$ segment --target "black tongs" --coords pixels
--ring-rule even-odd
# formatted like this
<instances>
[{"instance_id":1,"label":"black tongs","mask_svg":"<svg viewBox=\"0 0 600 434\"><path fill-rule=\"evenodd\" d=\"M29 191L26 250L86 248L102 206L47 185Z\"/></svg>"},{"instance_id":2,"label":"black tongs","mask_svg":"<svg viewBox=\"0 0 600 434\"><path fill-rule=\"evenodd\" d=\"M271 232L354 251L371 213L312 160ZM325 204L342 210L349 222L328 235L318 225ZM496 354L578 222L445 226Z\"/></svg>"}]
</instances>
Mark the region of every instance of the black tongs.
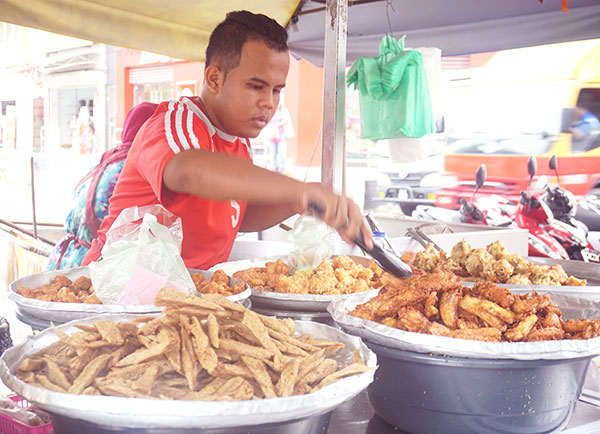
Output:
<instances>
[{"instance_id":1,"label":"black tongs","mask_svg":"<svg viewBox=\"0 0 600 434\"><path fill-rule=\"evenodd\" d=\"M373 258L378 265L385 271L399 278L406 278L412 276L412 268L393 253L384 249L379 245L374 243L372 251L368 249L365 243L361 232L359 230L357 237L353 240L358 247L364 252ZM313 203L309 204L309 208L319 215L323 215L323 210L317 205Z\"/></svg>"},{"instance_id":2,"label":"black tongs","mask_svg":"<svg viewBox=\"0 0 600 434\"><path fill-rule=\"evenodd\" d=\"M358 234L354 240L355 244L359 246L362 250L373 258L383 270L390 273L399 278L407 278L412 275L412 271L411 267L390 251L384 249L377 244L374 244L372 250L368 249L365 244L360 230Z\"/></svg>"}]
</instances>

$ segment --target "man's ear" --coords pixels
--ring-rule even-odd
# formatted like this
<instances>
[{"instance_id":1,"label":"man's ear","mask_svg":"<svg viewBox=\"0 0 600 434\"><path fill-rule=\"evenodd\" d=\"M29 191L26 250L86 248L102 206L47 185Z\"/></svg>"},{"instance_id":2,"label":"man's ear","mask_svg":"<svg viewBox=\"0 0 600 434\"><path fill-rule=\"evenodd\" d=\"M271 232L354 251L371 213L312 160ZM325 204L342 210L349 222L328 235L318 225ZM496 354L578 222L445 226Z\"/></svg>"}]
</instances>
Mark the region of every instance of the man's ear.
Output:
<instances>
[{"instance_id":1,"label":"man's ear","mask_svg":"<svg viewBox=\"0 0 600 434\"><path fill-rule=\"evenodd\" d=\"M213 93L218 93L223 85L224 77L223 71L216 65L210 65L205 68L204 76L205 82L205 86Z\"/></svg>"}]
</instances>

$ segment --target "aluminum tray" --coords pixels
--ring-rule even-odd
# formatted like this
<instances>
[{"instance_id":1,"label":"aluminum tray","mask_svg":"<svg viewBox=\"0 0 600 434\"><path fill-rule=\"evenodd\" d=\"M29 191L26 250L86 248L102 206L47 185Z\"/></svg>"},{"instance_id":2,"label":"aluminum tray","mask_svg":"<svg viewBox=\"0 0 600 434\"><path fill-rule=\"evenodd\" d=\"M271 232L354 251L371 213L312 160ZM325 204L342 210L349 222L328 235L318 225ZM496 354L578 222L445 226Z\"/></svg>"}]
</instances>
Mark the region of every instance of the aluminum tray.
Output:
<instances>
[{"instance_id":1,"label":"aluminum tray","mask_svg":"<svg viewBox=\"0 0 600 434\"><path fill-rule=\"evenodd\" d=\"M252 305L259 308L288 311L307 312L327 312L327 306L332 302L343 300L355 294L333 294L329 295L309 294L294 294L259 290L251 287L251 295ZM266 262L276 261L278 259L287 260L287 256L277 256L269 258L235 261L217 264L208 271L224 270L229 276L238 271L256 267L264 267ZM371 259L364 257L354 256L349 256L356 262L367 267ZM363 292L366 294L376 294L378 289Z\"/></svg>"},{"instance_id":2,"label":"aluminum tray","mask_svg":"<svg viewBox=\"0 0 600 434\"><path fill-rule=\"evenodd\" d=\"M8 298L15 302L22 315L34 317L39 320L54 321L62 323L95 315L110 313L123 314L147 314L160 312L164 308L151 305L117 305L50 302L21 296L16 292L21 285L30 288L37 288L50 283L53 278L59 275L63 275L74 281L81 276L90 276L88 266L43 272L24 277L13 281L8 288ZM250 288L244 291L227 298L233 301L243 302L251 296ZM189 269L191 274L201 273L208 278L212 277L212 272L193 269Z\"/></svg>"},{"instance_id":3,"label":"aluminum tray","mask_svg":"<svg viewBox=\"0 0 600 434\"><path fill-rule=\"evenodd\" d=\"M76 395L54 392L27 384L13 375L22 360L58 340L52 329L47 329L35 336L30 336L20 345L8 349L0 359L0 378L5 385L30 402L53 414L105 426L108 420L114 430L123 432L130 429L174 430L181 429L207 429L261 426L272 424L285 423L326 413L360 393L373 381L374 370L342 379L313 393L303 395L260 400L221 402L141 399L107 396ZM338 329L321 324L310 322L296 321L297 332L312 333L318 338L342 342L346 346L335 355L339 362L350 362L354 350L358 349L367 365L373 367L377 365L376 357L358 337L349 335ZM135 315L103 315L70 322L59 327L68 333L79 330L73 324L90 324L101 319L109 319L119 322L132 320Z\"/></svg>"}]
</instances>

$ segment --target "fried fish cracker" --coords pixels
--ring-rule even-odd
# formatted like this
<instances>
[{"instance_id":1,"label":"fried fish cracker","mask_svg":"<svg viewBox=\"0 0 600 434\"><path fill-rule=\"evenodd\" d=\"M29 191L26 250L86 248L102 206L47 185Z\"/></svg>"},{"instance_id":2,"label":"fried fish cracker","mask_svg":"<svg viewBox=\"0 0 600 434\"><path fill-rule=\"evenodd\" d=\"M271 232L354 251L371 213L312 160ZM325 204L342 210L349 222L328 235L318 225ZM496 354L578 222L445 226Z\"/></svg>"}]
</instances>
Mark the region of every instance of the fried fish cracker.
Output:
<instances>
[{"instance_id":1,"label":"fried fish cracker","mask_svg":"<svg viewBox=\"0 0 600 434\"><path fill-rule=\"evenodd\" d=\"M146 323L156 319L156 317L154 316L140 316L142 317L137 317L131 320L133 323L137 324Z\"/></svg>"},{"instance_id":2,"label":"fried fish cracker","mask_svg":"<svg viewBox=\"0 0 600 434\"><path fill-rule=\"evenodd\" d=\"M59 338L62 341L66 341L69 339L69 335L62 330L56 327L52 321L50 323L51 327L54 332Z\"/></svg>"},{"instance_id":3,"label":"fried fish cracker","mask_svg":"<svg viewBox=\"0 0 600 434\"><path fill-rule=\"evenodd\" d=\"M231 364L219 362L213 374L216 376L226 376L230 377L237 376L247 378L254 378L252 373L245 365Z\"/></svg>"},{"instance_id":4,"label":"fried fish cracker","mask_svg":"<svg viewBox=\"0 0 600 434\"><path fill-rule=\"evenodd\" d=\"M71 382L65 374L57 364L46 356L45 361L47 368L47 375L51 382L57 385L68 391L71 386Z\"/></svg>"},{"instance_id":5,"label":"fried fish cracker","mask_svg":"<svg viewBox=\"0 0 600 434\"><path fill-rule=\"evenodd\" d=\"M352 363L360 363L365 364L365 362L361 353L359 349L355 349L353 352Z\"/></svg>"},{"instance_id":6,"label":"fried fish cracker","mask_svg":"<svg viewBox=\"0 0 600 434\"><path fill-rule=\"evenodd\" d=\"M27 358L21 363L17 369L17 373L21 373L33 371L37 371L43 367L45 363L43 357L36 357L32 356Z\"/></svg>"},{"instance_id":7,"label":"fried fish cracker","mask_svg":"<svg viewBox=\"0 0 600 434\"><path fill-rule=\"evenodd\" d=\"M124 343L124 338L121 332L116 323L110 320L103 320L92 323L104 341L111 343L111 344L120 345Z\"/></svg>"},{"instance_id":8,"label":"fried fish cracker","mask_svg":"<svg viewBox=\"0 0 600 434\"><path fill-rule=\"evenodd\" d=\"M303 379L307 384L312 384L318 381L335 372L338 368L338 363L334 359L326 358L312 371L307 374Z\"/></svg>"},{"instance_id":9,"label":"fried fish cracker","mask_svg":"<svg viewBox=\"0 0 600 434\"><path fill-rule=\"evenodd\" d=\"M176 307L189 306L212 310L219 310L223 309L219 305L204 296L200 297L165 287L160 289L155 298L153 303L157 306L165 306L169 307L176 306Z\"/></svg>"},{"instance_id":10,"label":"fried fish cracker","mask_svg":"<svg viewBox=\"0 0 600 434\"><path fill-rule=\"evenodd\" d=\"M233 302L225 297L218 294L203 294L200 298L205 299L223 308L236 312L240 313L244 313L247 309L243 307L240 303Z\"/></svg>"},{"instance_id":11,"label":"fried fish cracker","mask_svg":"<svg viewBox=\"0 0 600 434\"><path fill-rule=\"evenodd\" d=\"M279 380L275 386L279 397L290 396L293 392L294 387L298 377L299 364L299 360L295 359L294 361L290 363L285 367L281 373Z\"/></svg>"},{"instance_id":12,"label":"fried fish cracker","mask_svg":"<svg viewBox=\"0 0 600 434\"><path fill-rule=\"evenodd\" d=\"M318 351L319 347L305 342L283 333L281 333L272 329L268 329L269 335L275 339L279 340L283 342L288 346L291 344L302 349L306 351L311 352Z\"/></svg>"},{"instance_id":13,"label":"fried fish cracker","mask_svg":"<svg viewBox=\"0 0 600 434\"><path fill-rule=\"evenodd\" d=\"M196 317L191 317L191 325L189 322L185 322L185 327L188 327L190 332L193 337L192 342L195 354L202 367L211 374L217 366L218 362L218 357L214 350L210 345L209 339L202 327L199 321Z\"/></svg>"},{"instance_id":14,"label":"fried fish cracker","mask_svg":"<svg viewBox=\"0 0 600 434\"><path fill-rule=\"evenodd\" d=\"M181 339L180 334L175 327L172 327L168 325L164 325L161 329L163 332L163 339L166 339L170 344L165 352L165 356L171 364L176 371L182 373L182 361L183 343Z\"/></svg>"},{"instance_id":15,"label":"fried fish cracker","mask_svg":"<svg viewBox=\"0 0 600 434\"><path fill-rule=\"evenodd\" d=\"M213 395L227 382L227 379L223 377L216 377L199 391L200 394L208 396Z\"/></svg>"},{"instance_id":16,"label":"fried fish cracker","mask_svg":"<svg viewBox=\"0 0 600 434\"><path fill-rule=\"evenodd\" d=\"M326 357L330 356L334 354L341 349L345 347L344 343L334 341L316 340L315 339L314 344L317 348L321 348L325 350L325 355Z\"/></svg>"},{"instance_id":17,"label":"fried fish cracker","mask_svg":"<svg viewBox=\"0 0 600 434\"><path fill-rule=\"evenodd\" d=\"M207 318L207 328L209 340L211 344L214 348L219 348L219 325L216 318L214 314L210 313Z\"/></svg>"},{"instance_id":18,"label":"fried fish cracker","mask_svg":"<svg viewBox=\"0 0 600 434\"><path fill-rule=\"evenodd\" d=\"M312 371L318 366L322 363L325 358L325 350L321 349L313 353L309 356L301 359L300 361L299 372L298 374L299 378L304 378L308 373Z\"/></svg>"},{"instance_id":19,"label":"fried fish cracker","mask_svg":"<svg viewBox=\"0 0 600 434\"><path fill-rule=\"evenodd\" d=\"M98 330L93 326L90 326L81 324L76 324L73 326L83 331L88 332L94 333Z\"/></svg>"},{"instance_id":20,"label":"fried fish cracker","mask_svg":"<svg viewBox=\"0 0 600 434\"><path fill-rule=\"evenodd\" d=\"M255 358L246 356L242 356L242 360L251 372L256 381L260 388L265 398L272 398L277 397L273 383L268 373L264 363L260 360Z\"/></svg>"},{"instance_id":21,"label":"fried fish cracker","mask_svg":"<svg viewBox=\"0 0 600 434\"><path fill-rule=\"evenodd\" d=\"M150 395L152 391L153 384L154 384L158 374L158 366L154 365L149 365L143 373L137 380L132 383L132 388L146 394Z\"/></svg>"},{"instance_id":22,"label":"fried fish cracker","mask_svg":"<svg viewBox=\"0 0 600 434\"><path fill-rule=\"evenodd\" d=\"M171 343L167 341L163 341L165 342L158 343L147 348L141 348L126 356L117 362L115 366L119 367L122 366L126 366L143 362L157 357L163 355L167 350L170 344Z\"/></svg>"},{"instance_id":23,"label":"fried fish cracker","mask_svg":"<svg viewBox=\"0 0 600 434\"><path fill-rule=\"evenodd\" d=\"M56 392L66 393L68 391L67 390L63 388L49 380L47 376L42 374L36 374L35 377L35 381L34 385L38 386L38 385L49 390Z\"/></svg>"},{"instance_id":24,"label":"fried fish cracker","mask_svg":"<svg viewBox=\"0 0 600 434\"><path fill-rule=\"evenodd\" d=\"M280 352L278 348L269 335L268 331L264 324L256 313L246 309L243 316L242 323L249 329L252 334L259 342L263 347L272 352L276 354Z\"/></svg>"},{"instance_id":25,"label":"fried fish cracker","mask_svg":"<svg viewBox=\"0 0 600 434\"><path fill-rule=\"evenodd\" d=\"M124 397L135 398L154 398L153 396L134 390L132 384L134 383L130 380L121 379L117 380L114 380L103 377L95 379L94 384L103 394L107 395Z\"/></svg>"},{"instance_id":26,"label":"fried fish cracker","mask_svg":"<svg viewBox=\"0 0 600 434\"><path fill-rule=\"evenodd\" d=\"M117 326L121 333L124 337L135 336L137 336L138 332L138 325L134 323L130 322L118 322Z\"/></svg>"},{"instance_id":27,"label":"fried fish cracker","mask_svg":"<svg viewBox=\"0 0 600 434\"><path fill-rule=\"evenodd\" d=\"M197 390L198 386L197 375L198 377L198 365L195 361L193 344L187 327L180 327L181 349L181 367L188 384L189 390L193 391ZM181 321L185 321L182 316Z\"/></svg>"},{"instance_id":28,"label":"fried fish cracker","mask_svg":"<svg viewBox=\"0 0 600 434\"><path fill-rule=\"evenodd\" d=\"M81 372L74 381L72 385L68 390L71 393L79 394L88 387L105 368L110 358L110 354L105 354L97 357L88 364Z\"/></svg>"},{"instance_id":29,"label":"fried fish cracker","mask_svg":"<svg viewBox=\"0 0 600 434\"><path fill-rule=\"evenodd\" d=\"M92 386L88 386L82 393L82 394L87 395L102 395L102 393L96 388Z\"/></svg>"},{"instance_id":30,"label":"fried fish cracker","mask_svg":"<svg viewBox=\"0 0 600 434\"><path fill-rule=\"evenodd\" d=\"M314 391L326 386L344 377L366 372L366 371L376 369L375 367L369 367L362 363L353 363L347 366L346 366L338 371L331 374L322 379L318 385L311 390Z\"/></svg>"},{"instance_id":31,"label":"fried fish cracker","mask_svg":"<svg viewBox=\"0 0 600 434\"><path fill-rule=\"evenodd\" d=\"M290 324L288 322L271 317L259 314L257 314L260 319L268 328L283 334L290 336L294 333L290 328Z\"/></svg>"},{"instance_id":32,"label":"fried fish cracker","mask_svg":"<svg viewBox=\"0 0 600 434\"><path fill-rule=\"evenodd\" d=\"M227 339L220 339L220 348L224 350L232 352L240 355L244 355L261 359L270 359L275 353L269 350L259 347L241 343L233 340Z\"/></svg>"}]
</instances>

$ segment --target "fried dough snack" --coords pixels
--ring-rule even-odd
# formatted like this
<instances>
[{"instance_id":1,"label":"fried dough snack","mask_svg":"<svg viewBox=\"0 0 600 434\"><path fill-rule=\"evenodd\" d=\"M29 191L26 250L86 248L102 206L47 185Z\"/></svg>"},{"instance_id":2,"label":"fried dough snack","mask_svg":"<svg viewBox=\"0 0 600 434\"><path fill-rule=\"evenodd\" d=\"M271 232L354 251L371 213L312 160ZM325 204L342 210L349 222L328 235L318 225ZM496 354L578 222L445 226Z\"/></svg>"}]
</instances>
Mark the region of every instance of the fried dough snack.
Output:
<instances>
[{"instance_id":1,"label":"fried dough snack","mask_svg":"<svg viewBox=\"0 0 600 434\"><path fill-rule=\"evenodd\" d=\"M93 326L77 325L81 331L69 335L59 329L54 329L60 340L24 360L16 371L16 375L25 382L54 391L66 393L183 400L246 400L256 398L270 398L309 393L315 391L344 377L374 369L366 366L357 350L351 362L342 368L331 356L344 346L342 343L315 339L311 334L295 334L295 323L290 319L281 320L257 314L219 295L209 294L199 297L164 288L155 297L155 305L166 306L161 316L138 318L132 322L96 321Z\"/></svg>"},{"instance_id":2,"label":"fried dough snack","mask_svg":"<svg viewBox=\"0 0 600 434\"><path fill-rule=\"evenodd\" d=\"M229 296L237 294L245 290L247 285L242 282L232 284L229 277L223 270L218 270L213 273L210 280L208 280L201 274L191 274L192 279L198 292L205 294L219 294L225 296Z\"/></svg>"},{"instance_id":3,"label":"fried dough snack","mask_svg":"<svg viewBox=\"0 0 600 434\"><path fill-rule=\"evenodd\" d=\"M73 282L67 277L63 275L59 275L52 280L51 284L45 285L37 289L30 289L21 285L16 292L22 296L46 301L74 303L103 304L95 294L89 277L81 276Z\"/></svg>"},{"instance_id":4,"label":"fried dough snack","mask_svg":"<svg viewBox=\"0 0 600 434\"><path fill-rule=\"evenodd\" d=\"M495 241L484 248L472 249L464 239L452 248L450 258L442 251L438 253L431 244L423 251L417 253L412 265L429 273L437 269L448 270L462 277L466 280L485 281L510 284L583 286L587 285L588 281L567 275L561 265L550 266L546 265L540 266L532 264L516 254L510 254L500 241Z\"/></svg>"},{"instance_id":5,"label":"fried dough snack","mask_svg":"<svg viewBox=\"0 0 600 434\"><path fill-rule=\"evenodd\" d=\"M241 279L253 288L266 291L302 294L346 294L360 292L381 287L380 277L384 271L372 260L368 268L354 262L350 257L342 255L334 257L330 260L323 260L315 270L298 270L291 275L288 267L280 258L275 262L267 262L264 267L257 267L235 272L233 276Z\"/></svg>"},{"instance_id":6,"label":"fried dough snack","mask_svg":"<svg viewBox=\"0 0 600 434\"><path fill-rule=\"evenodd\" d=\"M349 314L362 318L407 331L459 338L494 342L505 341L531 341L573 339L587 339L600 336L600 320L583 319L562 321L560 310L547 295L541 295L532 290L532 294L521 295L515 294L506 288L501 288L490 282L477 282L473 288L462 287L461 279L450 271L439 269L429 274L415 274L409 279L398 279L386 273L381 277L386 286L374 298L358 306Z\"/></svg>"}]
</instances>

